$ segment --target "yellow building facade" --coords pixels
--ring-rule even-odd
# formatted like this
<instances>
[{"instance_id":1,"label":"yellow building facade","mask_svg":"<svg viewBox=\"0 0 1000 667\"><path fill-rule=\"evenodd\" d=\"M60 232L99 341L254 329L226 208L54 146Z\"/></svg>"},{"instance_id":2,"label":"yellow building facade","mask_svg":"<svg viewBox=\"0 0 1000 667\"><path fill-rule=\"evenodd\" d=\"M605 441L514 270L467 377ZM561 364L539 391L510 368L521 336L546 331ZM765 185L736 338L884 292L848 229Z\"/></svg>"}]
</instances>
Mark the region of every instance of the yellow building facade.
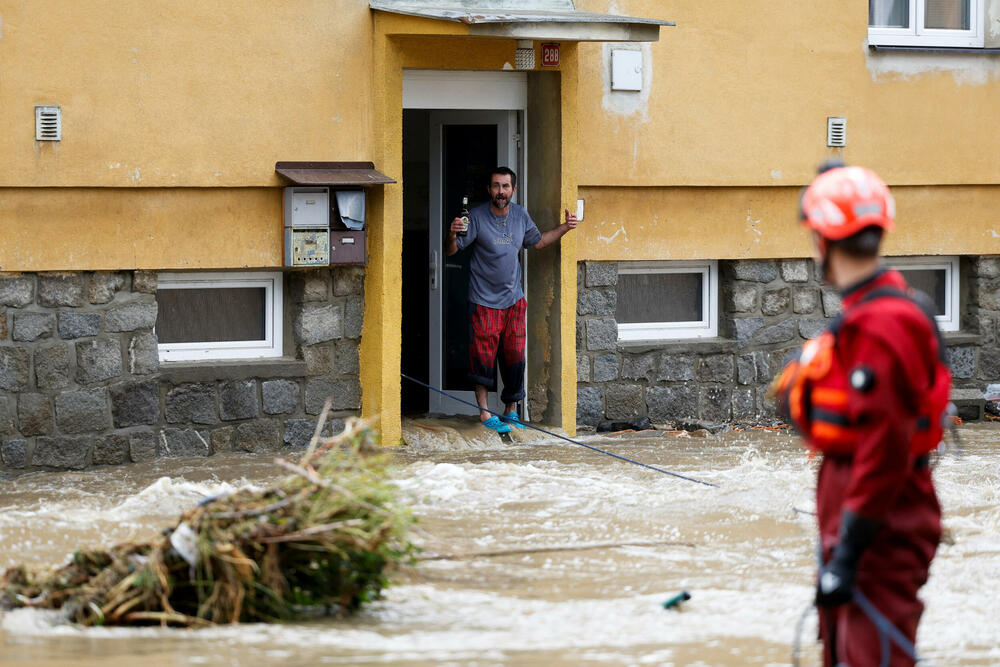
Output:
<instances>
[{"instance_id":1,"label":"yellow building facade","mask_svg":"<svg viewBox=\"0 0 1000 667\"><path fill-rule=\"evenodd\" d=\"M962 257L963 303L979 300L1000 247L1000 134L988 122L1000 108L1000 1L971 0L982 23L983 46L959 51L871 48L866 3L858 0L819 4L678 3L633 0L539 0L535 17L494 3L290 0L252 5L185 0L174 2L6 3L0 13L0 262L6 378L0 377L8 413L9 459L58 466L65 438L133 438L110 463L164 452L142 439L172 427L179 442L206 440L251 449L258 440L316 420L319 395L356 383L359 396L336 414L379 415L387 442L398 442L405 404L399 380L413 341L427 336L411 324L408 288L425 280L425 255L405 240L411 203L429 196L412 186L430 167L423 143L438 141L427 125L439 110L411 100L469 94L469 110L483 110L478 97L518 75L524 100L510 109L510 157L525 169L523 200L542 230L559 222L562 210L584 209L584 223L558 245L527 258L530 414L573 433L578 422L642 416L663 378L664 355L694 355L697 378L705 355L724 356L722 374L701 390L724 387L726 367L736 388L741 355L772 351L781 341L743 350L735 321L759 316L762 331L794 309L759 312L770 290L789 289L789 302L807 286L822 297L813 276L793 285L809 250L796 222L796 198L821 160L832 156L874 168L893 186L900 208L899 230L888 242L892 255ZM271 326L284 335L270 366L239 373L233 360L185 363L165 360L150 317L163 316L162 292L181 274L277 273L285 295ZM629 299L627 282L598 275L631 275L630 262L708 261L723 283L709 309L725 319L738 289L724 281L770 262L780 277L753 288L753 307L718 325L703 351L667 336L630 349L613 306L588 310L583 297ZM366 187L366 264L318 273L285 266L283 195L291 183L274 168L280 161L367 162L393 182ZM995 339L999 318L988 298L964 316L961 342L973 350L976 383L994 371L977 346ZM114 333L110 375L83 371L87 347ZM83 428L66 405L84 395L111 416ZM37 140L36 107L59 109L59 140ZM216 403L215 412L199 421L179 407L191 390ZM152 392L139 419L119 419L137 383ZM137 374L135 348L159 345L160 359ZM828 118L844 119L845 146L828 147ZM145 307L143 326L125 330L119 309ZM627 90L615 82L615 61L634 64ZM640 399L619 410L607 403L618 390ZM21 406L25 394L36 396L35 427L20 428L34 412ZM62 373L39 380L51 357L62 360ZM618 326L618 338L598 343L600 325ZM424 240L435 229L423 214L414 224ZM625 367L641 357L654 370L629 374ZM101 462L90 445L72 464ZM587 420L580 417L581 389L591 401ZM77 337L65 322L91 322ZM464 13L439 11L452 3L471 6ZM363 323L349 324L352 309L363 308ZM105 302L98 287L121 284ZM518 69L525 47L535 62ZM254 406L240 411L240 397L252 396ZM480 84L470 73L497 77Z\"/></svg>"}]
</instances>

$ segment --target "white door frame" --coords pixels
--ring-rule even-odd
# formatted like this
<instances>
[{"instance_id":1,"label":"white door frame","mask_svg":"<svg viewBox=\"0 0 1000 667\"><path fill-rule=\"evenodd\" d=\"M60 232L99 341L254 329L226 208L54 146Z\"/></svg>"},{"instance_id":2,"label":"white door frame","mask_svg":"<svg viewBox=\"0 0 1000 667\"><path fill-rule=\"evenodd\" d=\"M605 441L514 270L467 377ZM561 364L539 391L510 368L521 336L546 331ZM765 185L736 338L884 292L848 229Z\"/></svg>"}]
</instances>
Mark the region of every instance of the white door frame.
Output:
<instances>
[{"instance_id":1,"label":"white door frame","mask_svg":"<svg viewBox=\"0 0 1000 667\"><path fill-rule=\"evenodd\" d=\"M429 378L431 386L442 387L443 376L442 343L443 292L441 288L446 258L436 245L443 236L441 201L441 191L443 183L442 146L442 126L446 124L498 124L498 162L512 166L518 174L519 185L516 202L527 202L526 143L527 75L523 72L449 71L403 69L403 108L432 109L430 133L429 233L430 297ZM450 400L433 390L429 395L429 411L454 414L477 414L474 408ZM475 403L473 391L455 393L461 398ZM527 280L526 252L521 252L523 281ZM491 392L490 409L500 409L496 394ZM526 401L523 418L528 419ZM520 131L518 135L518 116L520 112ZM524 381L527 388L527 367Z\"/></svg>"}]
</instances>

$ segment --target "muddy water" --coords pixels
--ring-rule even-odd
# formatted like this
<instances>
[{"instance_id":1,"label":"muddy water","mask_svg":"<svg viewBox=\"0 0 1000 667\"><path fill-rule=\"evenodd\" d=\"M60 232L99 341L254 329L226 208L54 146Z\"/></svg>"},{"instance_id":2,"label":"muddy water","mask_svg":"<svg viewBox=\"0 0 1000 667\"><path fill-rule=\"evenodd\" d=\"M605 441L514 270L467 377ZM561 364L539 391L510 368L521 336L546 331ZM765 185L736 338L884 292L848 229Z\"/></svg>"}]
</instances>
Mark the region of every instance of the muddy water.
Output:
<instances>
[{"instance_id":1,"label":"muddy water","mask_svg":"<svg viewBox=\"0 0 1000 667\"><path fill-rule=\"evenodd\" d=\"M64 624L54 614L31 611L0 613L0 664L137 665L398 664L409 665L773 665L790 664L795 624L812 595L814 518L793 508L811 510L814 468L788 433L750 431L705 438L590 438L591 445L720 485L719 490L664 476L561 442L427 453L399 452L398 480L427 534L425 554L466 554L535 548L529 553L424 561L364 613L348 621L325 619L279 626L234 626L193 632L163 629L81 629ZM245 485L264 485L276 475L267 458L231 454L196 460L175 460L78 473L33 474L0 481L0 566L58 564L72 549L150 538L201 497ZM928 606L918 641L920 650L939 665L1000 664L1000 626L996 613L1000 590L1000 429L986 425L964 427L965 456L944 458L934 472L953 544L942 546L923 596ZM807 617L803 634L803 664L817 664L814 615ZM662 601L684 589L693 596L677 610L663 610ZM608 547L602 545L653 542L657 545Z\"/></svg>"}]
</instances>

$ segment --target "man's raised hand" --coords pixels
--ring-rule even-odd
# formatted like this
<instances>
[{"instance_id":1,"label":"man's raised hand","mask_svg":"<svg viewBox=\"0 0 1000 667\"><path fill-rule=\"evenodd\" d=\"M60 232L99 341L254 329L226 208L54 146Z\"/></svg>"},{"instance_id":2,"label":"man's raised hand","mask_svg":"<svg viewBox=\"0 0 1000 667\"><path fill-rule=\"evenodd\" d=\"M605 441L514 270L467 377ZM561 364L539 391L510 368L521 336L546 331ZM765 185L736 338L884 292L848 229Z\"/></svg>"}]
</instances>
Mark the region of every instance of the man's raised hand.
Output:
<instances>
[{"instance_id":1,"label":"man's raised hand","mask_svg":"<svg viewBox=\"0 0 1000 667\"><path fill-rule=\"evenodd\" d=\"M565 223L569 228L571 230L576 228L578 224L578 220L575 214L570 213L569 209L565 209Z\"/></svg>"}]
</instances>

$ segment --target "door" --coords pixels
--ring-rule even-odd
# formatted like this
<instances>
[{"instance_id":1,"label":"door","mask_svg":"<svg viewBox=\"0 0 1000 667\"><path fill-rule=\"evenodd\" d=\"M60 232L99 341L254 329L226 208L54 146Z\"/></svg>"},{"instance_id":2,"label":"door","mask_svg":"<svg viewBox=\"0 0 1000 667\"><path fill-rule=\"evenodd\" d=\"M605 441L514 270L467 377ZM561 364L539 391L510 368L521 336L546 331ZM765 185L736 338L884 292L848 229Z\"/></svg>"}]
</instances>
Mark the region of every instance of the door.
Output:
<instances>
[{"instance_id":1,"label":"door","mask_svg":"<svg viewBox=\"0 0 1000 667\"><path fill-rule=\"evenodd\" d=\"M488 182L491 170L498 165L509 165L520 176L517 128L518 115L516 111L450 110L430 113L429 244L429 370L430 384L474 404L475 400L472 384L467 380L469 332L468 301L468 279L469 249L449 257L444 253L443 243L452 219L458 215L464 194L470 197L470 209L488 200ZM429 400L429 411L433 413L458 414L478 414L476 409L432 391ZM490 392L489 406L491 410L501 411L497 392ZM514 199L518 203L523 202L520 187ZM525 254L521 252L523 275Z\"/></svg>"}]
</instances>

